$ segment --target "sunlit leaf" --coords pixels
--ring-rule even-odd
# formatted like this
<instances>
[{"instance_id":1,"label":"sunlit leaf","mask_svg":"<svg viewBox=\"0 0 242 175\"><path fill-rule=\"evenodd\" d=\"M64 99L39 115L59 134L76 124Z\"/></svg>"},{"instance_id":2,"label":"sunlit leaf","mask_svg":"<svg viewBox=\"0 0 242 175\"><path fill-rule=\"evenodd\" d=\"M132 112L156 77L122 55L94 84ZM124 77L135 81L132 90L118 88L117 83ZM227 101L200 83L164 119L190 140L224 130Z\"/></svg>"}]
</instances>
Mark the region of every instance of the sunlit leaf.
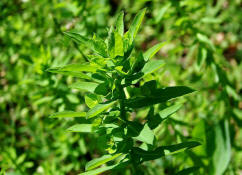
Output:
<instances>
[{"instance_id":1,"label":"sunlit leaf","mask_svg":"<svg viewBox=\"0 0 242 175\"><path fill-rule=\"evenodd\" d=\"M124 30L124 21L123 20L124 16L124 12L120 12L117 18L116 23L116 31L121 35L119 36L123 36Z\"/></svg>"},{"instance_id":2,"label":"sunlit leaf","mask_svg":"<svg viewBox=\"0 0 242 175\"><path fill-rule=\"evenodd\" d=\"M158 44L157 44L147 50L144 54L144 60L147 61L157 53L166 43L167 42L163 42Z\"/></svg>"},{"instance_id":3,"label":"sunlit leaf","mask_svg":"<svg viewBox=\"0 0 242 175\"><path fill-rule=\"evenodd\" d=\"M92 132L92 124L77 124L67 129L67 131L72 132L77 132L88 133Z\"/></svg>"},{"instance_id":4,"label":"sunlit leaf","mask_svg":"<svg viewBox=\"0 0 242 175\"><path fill-rule=\"evenodd\" d=\"M68 111L65 111L61 112L55 113L49 116L52 118L59 118L74 117L85 117L86 116L86 112L80 112Z\"/></svg>"},{"instance_id":5,"label":"sunlit leaf","mask_svg":"<svg viewBox=\"0 0 242 175\"><path fill-rule=\"evenodd\" d=\"M90 161L86 164L85 169L87 171L94 169L112 160L117 158L118 157L122 155L120 152L119 154L109 155L105 155L99 158L94 159Z\"/></svg>"},{"instance_id":6,"label":"sunlit leaf","mask_svg":"<svg viewBox=\"0 0 242 175\"><path fill-rule=\"evenodd\" d=\"M92 82L77 82L73 83L70 87L75 89L79 89L85 91L87 91L93 93L98 86L99 84Z\"/></svg>"},{"instance_id":7,"label":"sunlit leaf","mask_svg":"<svg viewBox=\"0 0 242 175\"><path fill-rule=\"evenodd\" d=\"M92 108L88 111L86 116L87 118L91 118L96 116L109 108L116 103L115 102L114 100L113 102L105 103L102 104L98 104Z\"/></svg>"}]
</instances>

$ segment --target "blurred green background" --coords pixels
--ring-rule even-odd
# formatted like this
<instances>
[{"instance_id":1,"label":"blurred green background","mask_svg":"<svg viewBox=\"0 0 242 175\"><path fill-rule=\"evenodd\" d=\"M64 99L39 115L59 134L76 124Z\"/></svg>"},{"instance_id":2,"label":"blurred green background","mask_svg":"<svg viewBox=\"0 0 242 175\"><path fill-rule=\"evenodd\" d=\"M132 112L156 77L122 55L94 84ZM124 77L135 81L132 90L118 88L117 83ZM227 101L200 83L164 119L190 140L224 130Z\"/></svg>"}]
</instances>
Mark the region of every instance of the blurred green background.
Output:
<instances>
[{"instance_id":1,"label":"blurred green background","mask_svg":"<svg viewBox=\"0 0 242 175\"><path fill-rule=\"evenodd\" d=\"M65 130L69 125L80 122L80 119L71 119L65 120L47 118L52 113L65 110L74 110L83 111L87 109L84 104L83 93L67 87L76 79L68 76L52 74L44 70L54 66L60 66L70 63L85 61L84 56L90 52L82 45L77 45L64 36L61 32L70 30L79 32L91 38L95 32L101 37L106 37L108 29L114 22L115 18L120 11L124 9L126 29L130 26L130 21L140 9L147 8L145 19L136 41L137 50L145 50L162 41L168 42L153 59L163 59L166 63L165 68L147 78L158 80L161 86L184 85L194 88L197 92L178 100L185 101L185 107L162 124L161 128L157 135L161 145L168 145L189 138L194 138L202 142L202 146L180 153L143 164L140 168L141 174L154 175L172 175L185 168L193 166L200 167L196 174L227 175L242 175L242 103L241 99L242 85L242 0L214 0L208 1L186 0L80 0L0 0L0 162L1 174L12 175L74 175L84 171L84 166L86 162L104 153L103 138L96 135L89 135L70 133ZM106 174L131 174L131 170L127 169L120 172ZM139 110L140 121L145 110Z\"/></svg>"}]
</instances>

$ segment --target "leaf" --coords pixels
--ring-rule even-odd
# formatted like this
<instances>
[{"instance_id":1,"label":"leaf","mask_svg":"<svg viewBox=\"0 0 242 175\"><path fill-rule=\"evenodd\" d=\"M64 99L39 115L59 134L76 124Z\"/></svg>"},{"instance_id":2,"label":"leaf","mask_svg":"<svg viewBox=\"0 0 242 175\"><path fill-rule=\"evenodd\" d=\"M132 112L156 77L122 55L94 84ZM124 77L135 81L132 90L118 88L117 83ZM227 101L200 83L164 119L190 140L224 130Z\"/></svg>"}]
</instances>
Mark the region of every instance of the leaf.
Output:
<instances>
[{"instance_id":1,"label":"leaf","mask_svg":"<svg viewBox=\"0 0 242 175\"><path fill-rule=\"evenodd\" d=\"M159 10L159 12L155 19L155 23L158 24L162 19L164 15L168 9L171 5L171 3L169 3L167 4Z\"/></svg>"},{"instance_id":2,"label":"leaf","mask_svg":"<svg viewBox=\"0 0 242 175\"><path fill-rule=\"evenodd\" d=\"M139 54L135 60L134 64L133 64L131 72L134 73L141 71L142 67L143 68L145 64L144 58L142 53L139 53Z\"/></svg>"},{"instance_id":3,"label":"leaf","mask_svg":"<svg viewBox=\"0 0 242 175\"><path fill-rule=\"evenodd\" d=\"M122 37L119 33L115 32L114 34L115 40L115 53L114 57L119 56L124 56L123 42Z\"/></svg>"},{"instance_id":4,"label":"leaf","mask_svg":"<svg viewBox=\"0 0 242 175\"><path fill-rule=\"evenodd\" d=\"M218 124L214 126L209 134L210 134L210 140L208 140L207 145L208 148L213 149L210 156L212 157L212 163L211 161L212 169L211 167L212 174L216 175L220 175L224 173L226 170L230 162L231 158L231 150L230 133L229 124L227 120L223 120ZM211 145L214 145L214 147L209 146ZM214 135L211 135L211 131L212 133Z\"/></svg>"},{"instance_id":5,"label":"leaf","mask_svg":"<svg viewBox=\"0 0 242 175\"><path fill-rule=\"evenodd\" d=\"M67 129L67 131L72 132L77 132L88 133L92 132L92 124L77 124Z\"/></svg>"},{"instance_id":6,"label":"leaf","mask_svg":"<svg viewBox=\"0 0 242 175\"><path fill-rule=\"evenodd\" d=\"M144 9L140 11L135 17L128 31L129 39L130 39L130 43L132 43L134 39L135 38L141 24L145 14L146 10L147 9Z\"/></svg>"},{"instance_id":7,"label":"leaf","mask_svg":"<svg viewBox=\"0 0 242 175\"><path fill-rule=\"evenodd\" d=\"M145 52L144 55L144 60L147 61L157 53L166 43L167 42L164 42L157 44L152 47Z\"/></svg>"},{"instance_id":8,"label":"leaf","mask_svg":"<svg viewBox=\"0 0 242 175\"><path fill-rule=\"evenodd\" d=\"M189 141L191 142L185 142L173 145L167 146L163 146L159 147L152 151L147 151L137 147L133 147L132 151L132 155L136 161L141 162L150 160L154 160L163 156L167 155L167 151L168 153L169 151L168 155L169 154L179 151L192 148L197 146L202 145L198 142L194 141Z\"/></svg>"},{"instance_id":9,"label":"leaf","mask_svg":"<svg viewBox=\"0 0 242 175\"><path fill-rule=\"evenodd\" d=\"M114 165L102 167L92 170L90 170L90 171L79 174L80 175L97 175L109 170L116 169L124 168L124 167L128 165L128 161L125 161Z\"/></svg>"},{"instance_id":10,"label":"leaf","mask_svg":"<svg viewBox=\"0 0 242 175\"><path fill-rule=\"evenodd\" d=\"M178 144L167 146L163 146L164 150L166 155L168 155L183 151L187 149L190 149L201 145L201 143L196 141L189 141L187 142L183 142Z\"/></svg>"},{"instance_id":11,"label":"leaf","mask_svg":"<svg viewBox=\"0 0 242 175\"><path fill-rule=\"evenodd\" d=\"M198 40L203 43L209 46L209 48L213 51L215 51L215 47L212 42L213 41L209 40L209 38L207 36L200 33L196 33L198 34L196 35Z\"/></svg>"},{"instance_id":12,"label":"leaf","mask_svg":"<svg viewBox=\"0 0 242 175\"><path fill-rule=\"evenodd\" d=\"M95 52L96 52L100 55L104 57L107 57L106 50L107 50L105 42L100 39L94 38L96 39L89 39L83 36L78 33L72 32L63 32L64 34L72 39L79 44L83 44L91 49Z\"/></svg>"},{"instance_id":13,"label":"leaf","mask_svg":"<svg viewBox=\"0 0 242 175\"><path fill-rule=\"evenodd\" d=\"M175 174L176 175L189 175L190 174L198 171L200 167L195 166L193 167L187 168L180 171Z\"/></svg>"},{"instance_id":14,"label":"leaf","mask_svg":"<svg viewBox=\"0 0 242 175\"><path fill-rule=\"evenodd\" d=\"M122 12L120 12L117 18L116 23L116 31L121 35L119 36L123 36L124 30L124 21L123 20L124 14L123 10Z\"/></svg>"},{"instance_id":15,"label":"leaf","mask_svg":"<svg viewBox=\"0 0 242 175\"><path fill-rule=\"evenodd\" d=\"M93 170L79 174L80 175L97 175L104 172L112 169L115 168L116 165L111 165L113 166L107 166L103 167Z\"/></svg>"},{"instance_id":16,"label":"leaf","mask_svg":"<svg viewBox=\"0 0 242 175\"><path fill-rule=\"evenodd\" d=\"M63 71L58 69L60 68L49 68L51 69L47 69L47 71L53 73L57 73L65 75L68 75L84 79L91 80L91 77L81 72L71 71Z\"/></svg>"},{"instance_id":17,"label":"leaf","mask_svg":"<svg viewBox=\"0 0 242 175\"><path fill-rule=\"evenodd\" d=\"M104 104L98 104L88 111L86 117L88 119L96 116L106 110L113 105L116 101L112 101L114 102L102 103Z\"/></svg>"},{"instance_id":18,"label":"leaf","mask_svg":"<svg viewBox=\"0 0 242 175\"><path fill-rule=\"evenodd\" d=\"M150 160L154 160L159 158L163 156L165 156L164 149L161 147L159 147L152 151L147 151L137 147L133 147L131 154L133 156L134 160L135 160L139 163Z\"/></svg>"},{"instance_id":19,"label":"leaf","mask_svg":"<svg viewBox=\"0 0 242 175\"><path fill-rule=\"evenodd\" d=\"M110 89L107 82L106 82L99 84L96 88L94 92L99 95L101 95L106 96L110 91Z\"/></svg>"},{"instance_id":20,"label":"leaf","mask_svg":"<svg viewBox=\"0 0 242 175\"><path fill-rule=\"evenodd\" d=\"M200 70L205 61L207 57L207 53L208 55L206 48L202 47L199 47L198 50L197 62L197 66L198 70Z\"/></svg>"},{"instance_id":21,"label":"leaf","mask_svg":"<svg viewBox=\"0 0 242 175\"><path fill-rule=\"evenodd\" d=\"M127 107L135 108L139 108L156 104L168 101L169 100L177 97L182 96L186 94L194 92L194 90L188 87L184 86L176 86L172 87L168 87L160 89L154 90L152 96L148 97L138 97L125 100L124 103Z\"/></svg>"},{"instance_id":22,"label":"leaf","mask_svg":"<svg viewBox=\"0 0 242 175\"><path fill-rule=\"evenodd\" d=\"M159 112L160 117L164 120L165 119L177 111L182 107L182 104L175 104L177 105L173 105L166 108Z\"/></svg>"},{"instance_id":23,"label":"leaf","mask_svg":"<svg viewBox=\"0 0 242 175\"><path fill-rule=\"evenodd\" d=\"M143 129L141 131L137 137L134 137L134 139L141 141L145 143L150 144L152 145L154 140L154 136L155 138L153 131L149 128L148 124L145 124Z\"/></svg>"},{"instance_id":24,"label":"leaf","mask_svg":"<svg viewBox=\"0 0 242 175\"><path fill-rule=\"evenodd\" d=\"M52 72L58 73L58 71L63 72L69 72L67 71L74 72L97 72L95 71L99 68L98 67L93 65L87 64L80 64L76 63L78 64L71 64L60 67L56 67L48 69L47 71Z\"/></svg>"},{"instance_id":25,"label":"leaf","mask_svg":"<svg viewBox=\"0 0 242 175\"><path fill-rule=\"evenodd\" d=\"M93 94L87 94L85 97L85 101L86 105L90 108L92 108L99 103L101 99L97 96L99 95Z\"/></svg>"},{"instance_id":26,"label":"leaf","mask_svg":"<svg viewBox=\"0 0 242 175\"><path fill-rule=\"evenodd\" d=\"M99 84L92 82L76 82L70 86L71 88L78 89L85 91L87 91L93 93L94 93L95 89L97 88Z\"/></svg>"},{"instance_id":27,"label":"leaf","mask_svg":"<svg viewBox=\"0 0 242 175\"><path fill-rule=\"evenodd\" d=\"M68 111L65 111L61 112L55 113L51 115L50 114L50 118L58 118L73 117L82 117L86 116L86 112L80 112Z\"/></svg>"},{"instance_id":28,"label":"leaf","mask_svg":"<svg viewBox=\"0 0 242 175\"><path fill-rule=\"evenodd\" d=\"M143 76L147 75L148 74L152 73L159 69L163 66L164 66L164 61L162 60L151 60L153 61L149 61L148 64L147 62L141 71L144 75Z\"/></svg>"},{"instance_id":29,"label":"leaf","mask_svg":"<svg viewBox=\"0 0 242 175\"><path fill-rule=\"evenodd\" d=\"M234 98L234 100L240 101L240 97L237 93L231 86L227 85L226 86L226 91L228 94L230 96Z\"/></svg>"},{"instance_id":30,"label":"leaf","mask_svg":"<svg viewBox=\"0 0 242 175\"><path fill-rule=\"evenodd\" d=\"M109 33L107 43L108 41L108 53L110 58L113 58L115 54L115 35L113 29L113 27L111 27Z\"/></svg>"},{"instance_id":31,"label":"leaf","mask_svg":"<svg viewBox=\"0 0 242 175\"><path fill-rule=\"evenodd\" d=\"M103 164L105 164L105 163L117 158L118 157L122 155L120 152L119 154L111 155L105 155L99 158L94 159L90 161L86 164L85 169L87 171L91 170L100 166Z\"/></svg>"},{"instance_id":32,"label":"leaf","mask_svg":"<svg viewBox=\"0 0 242 175\"><path fill-rule=\"evenodd\" d=\"M182 104L176 104L178 105L173 105L166 108L159 112L159 114L154 115L154 108L153 106L151 107L147 117L148 121L147 122L149 126L151 129L155 129L158 125L160 125L162 121L163 121L168 117L174 113L181 108Z\"/></svg>"}]
</instances>

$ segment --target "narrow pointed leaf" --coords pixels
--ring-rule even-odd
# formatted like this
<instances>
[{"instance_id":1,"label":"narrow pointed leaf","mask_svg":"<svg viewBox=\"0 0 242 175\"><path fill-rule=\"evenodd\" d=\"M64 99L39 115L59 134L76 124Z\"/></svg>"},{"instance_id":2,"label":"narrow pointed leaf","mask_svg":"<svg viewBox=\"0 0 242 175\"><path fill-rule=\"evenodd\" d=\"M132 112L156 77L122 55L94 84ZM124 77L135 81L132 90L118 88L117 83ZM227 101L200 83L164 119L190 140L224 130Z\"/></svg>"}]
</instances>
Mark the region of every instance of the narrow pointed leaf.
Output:
<instances>
[{"instance_id":1,"label":"narrow pointed leaf","mask_svg":"<svg viewBox=\"0 0 242 175\"><path fill-rule=\"evenodd\" d=\"M90 118L91 118L96 116L106 110L110 107L116 102L114 101L112 102L102 104L98 104L91 109L87 112L87 116L85 117Z\"/></svg>"},{"instance_id":2,"label":"narrow pointed leaf","mask_svg":"<svg viewBox=\"0 0 242 175\"><path fill-rule=\"evenodd\" d=\"M123 42L122 37L119 33L115 32L114 34L115 38L115 57L118 56L123 56L124 54L123 46Z\"/></svg>"},{"instance_id":3,"label":"narrow pointed leaf","mask_svg":"<svg viewBox=\"0 0 242 175\"><path fill-rule=\"evenodd\" d=\"M74 117L85 117L86 116L86 112L82 112L68 111L65 111L61 112L55 113L50 116L50 118L59 118Z\"/></svg>"},{"instance_id":4,"label":"narrow pointed leaf","mask_svg":"<svg viewBox=\"0 0 242 175\"><path fill-rule=\"evenodd\" d=\"M80 175L98 175L104 172L114 169L118 169L125 168L128 164L130 162L126 161L122 161L124 162L121 162L117 164L109 166L102 167L92 170L79 174Z\"/></svg>"},{"instance_id":5,"label":"narrow pointed leaf","mask_svg":"<svg viewBox=\"0 0 242 175\"><path fill-rule=\"evenodd\" d=\"M67 131L72 132L79 132L88 133L92 132L92 124L77 124L67 129Z\"/></svg>"},{"instance_id":6,"label":"narrow pointed leaf","mask_svg":"<svg viewBox=\"0 0 242 175\"><path fill-rule=\"evenodd\" d=\"M129 99L124 102L126 106L133 108L138 108L152 105L168 101L169 100L177 97L182 96L186 94L194 92L194 90L188 87L184 86L173 86L175 87L170 87L154 90L153 94L151 96L147 97L138 97Z\"/></svg>"},{"instance_id":7,"label":"narrow pointed leaf","mask_svg":"<svg viewBox=\"0 0 242 175\"><path fill-rule=\"evenodd\" d=\"M205 44L213 51L215 51L215 47L211 40L205 35L201 34L202 33L197 33L197 39L201 42Z\"/></svg>"},{"instance_id":8,"label":"narrow pointed leaf","mask_svg":"<svg viewBox=\"0 0 242 175\"><path fill-rule=\"evenodd\" d=\"M166 108L159 112L160 117L163 119L165 119L177 111L182 107L182 104L175 104L177 105L173 105Z\"/></svg>"},{"instance_id":9,"label":"narrow pointed leaf","mask_svg":"<svg viewBox=\"0 0 242 175\"><path fill-rule=\"evenodd\" d=\"M146 10L147 9L144 9L140 11L135 17L130 27L128 32L129 34L130 39L130 43L132 43L138 32L140 26L144 17Z\"/></svg>"},{"instance_id":10,"label":"narrow pointed leaf","mask_svg":"<svg viewBox=\"0 0 242 175\"><path fill-rule=\"evenodd\" d=\"M167 42L162 42L164 43L160 43L155 45L149 49L144 53L144 57L145 61L147 61L157 53L166 43Z\"/></svg>"},{"instance_id":11,"label":"narrow pointed leaf","mask_svg":"<svg viewBox=\"0 0 242 175\"><path fill-rule=\"evenodd\" d=\"M145 65L142 70L141 72L145 75L144 76L148 74L152 73L159 69L163 66L164 66L164 61L160 60L153 60L151 61L150 61L146 64Z\"/></svg>"},{"instance_id":12,"label":"narrow pointed leaf","mask_svg":"<svg viewBox=\"0 0 242 175\"><path fill-rule=\"evenodd\" d=\"M166 155L170 155L178 152L184 151L184 150L193 148L197 146L200 146L201 144L200 142L194 141L186 141L188 142L183 142L178 144L167 146L163 146L164 150Z\"/></svg>"},{"instance_id":13,"label":"narrow pointed leaf","mask_svg":"<svg viewBox=\"0 0 242 175\"><path fill-rule=\"evenodd\" d=\"M123 19L124 15L124 12L120 12L117 18L116 23L116 31L121 35L119 36L123 36L124 30L124 23Z\"/></svg>"},{"instance_id":14,"label":"narrow pointed leaf","mask_svg":"<svg viewBox=\"0 0 242 175\"><path fill-rule=\"evenodd\" d=\"M94 159L88 162L85 167L85 170L88 171L98 167L112 160L117 158L118 157L122 155L120 152L119 154L111 155L105 155L99 158Z\"/></svg>"},{"instance_id":15,"label":"narrow pointed leaf","mask_svg":"<svg viewBox=\"0 0 242 175\"><path fill-rule=\"evenodd\" d=\"M91 77L81 72L73 71L65 71L61 70L58 68L51 68L46 70L48 71L48 72L61 74L64 75L71 76L83 79L91 80Z\"/></svg>"},{"instance_id":16,"label":"narrow pointed leaf","mask_svg":"<svg viewBox=\"0 0 242 175\"><path fill-rule=\"evenodd\" d=\"M66 65L61 67L56 67L48 69L47 71L56 73L61 72L69 72L67 71L74 72L97 72L95 71L99 68L97 66L86 64L68 64L70 65Z\"/></svg>"},{"instance_id":17,"label":"narrow pointed leaf","mask_svg":"<svg viewBox=\"0 0 242 175\"><path fill-rule=\"evenodd\" d=\"M70 86L71 88L78 89L85 91L87 91L93 93L99 84L92 82L76 82Z\"/></svg>"},{"instance_id":18,"label":"narrow pointed leaf","mask_svg":"<svg viewBox=\"0 0 242 175\"><path fill-rule=\"evenodd\" d=\"M136 147L133 148L133 155L137 158L135 159L140 159L140 161L143 161L154 160L166 155L169 155L173 153L177 153L180 150L184 151L184 150L193 148L194 147L201 145L200 143L195 141L190 141L192 142L185 142L173 145L167 146L163 146L159 147L152 151L147 151L140 148Z\"/></svg>"}]
</instances>

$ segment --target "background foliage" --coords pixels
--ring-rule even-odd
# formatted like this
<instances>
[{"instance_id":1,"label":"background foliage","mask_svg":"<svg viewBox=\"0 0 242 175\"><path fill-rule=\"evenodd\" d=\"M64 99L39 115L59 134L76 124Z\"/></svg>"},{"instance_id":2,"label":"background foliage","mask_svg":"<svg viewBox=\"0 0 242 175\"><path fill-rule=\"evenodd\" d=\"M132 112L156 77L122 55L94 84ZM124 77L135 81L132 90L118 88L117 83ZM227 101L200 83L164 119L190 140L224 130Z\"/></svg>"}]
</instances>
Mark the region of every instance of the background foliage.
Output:
<instances>
[{"instance_id":1,"label":"background foliage","mask_svg":"<svg viewBox=\"0 0 242 175\"><path fill-rule=\"evenodd\" d=\"M166 63L164 68L148 77L148 80L156 79L160 86L185 85L197 90L194 94L179 99L180 103L185 101L184 106L175 114L163 123L158 133L158 139L162 145L167 145L185 140L189 138L195 138L202 142L202 146L180 153L143 164L139 169L145 174L174 174L183 169L195 166L200 168L196 174L210 174L215 175L226 174L230 175L241 174L242 149L242 132L241 127L242 123L241 82L242 69L241 60L242 56L241 29L242 21L241 0L195 1L197 0L167 1L150 0L132 1L125 0L119 1L96 0L91 1L23 0L1 0L0 5L0 109L1 113L0 124L0 165L2 174L16 175L21 174L77 174L84 171L84 164L93 158L98 157L104 153L104 143L101 137L94 135L75 134L66 132L65 128L82 121L78 119L58 120L47 117L54 112L66 110L85 111L83 92L71 89L67 87L76 80L72 77L52 74L46 71L50 66L65 65L69 63L80 63L85 61L85 55L90 52L82 45L76 45L66 37L62 35L62 31L80 31L83 35L92 37L93 33L97 33L101 37L107 37L107 26L111 26L120 10L124 10L126 14L125 21L127 31L132 18L139 10L146 7L147 11L144 21L136 41L136 50L146 50L160 41L168 42L153 59L162 59ZM142 110L136 116L141 122L148 111ZM120 174L132 174L132 169L127 169Z\"/></svg>"}]
</instances>

